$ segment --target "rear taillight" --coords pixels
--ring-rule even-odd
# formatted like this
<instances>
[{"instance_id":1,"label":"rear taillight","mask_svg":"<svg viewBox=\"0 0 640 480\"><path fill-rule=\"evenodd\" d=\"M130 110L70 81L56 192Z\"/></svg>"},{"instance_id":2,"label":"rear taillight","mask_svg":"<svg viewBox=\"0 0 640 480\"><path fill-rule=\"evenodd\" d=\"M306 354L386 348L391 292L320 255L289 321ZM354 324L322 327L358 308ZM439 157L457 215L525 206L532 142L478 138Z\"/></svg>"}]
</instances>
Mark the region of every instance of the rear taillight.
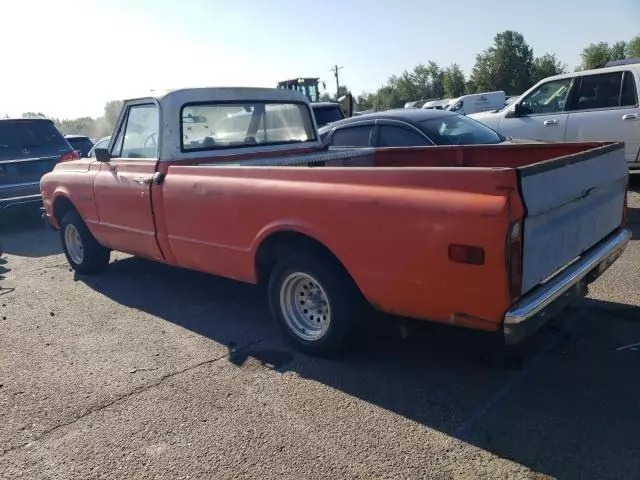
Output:
<instances>
[{"instance_id":1,"label":"rear taillight","mask_svg":"<svg viewBox=\"0 0 640 480\"><path fill-rule=\"evenodd\" d=\"M522 221L517 221L510 227L508 239L509 284L509 288L511 299L514 300L520 297L522 286Z\"/></svg>"},{"instance_id":2,"label":"rear taillight","mask_svg":"<svg viewBox=\"0 0 640 480\"><path fill-rule=\"evenodd\" d=\"M77 160L80 158L78 154L75 150L72 151L65 154L60 158L60 162L64 162L68 161Z\"/></svg>"}]
</instances>

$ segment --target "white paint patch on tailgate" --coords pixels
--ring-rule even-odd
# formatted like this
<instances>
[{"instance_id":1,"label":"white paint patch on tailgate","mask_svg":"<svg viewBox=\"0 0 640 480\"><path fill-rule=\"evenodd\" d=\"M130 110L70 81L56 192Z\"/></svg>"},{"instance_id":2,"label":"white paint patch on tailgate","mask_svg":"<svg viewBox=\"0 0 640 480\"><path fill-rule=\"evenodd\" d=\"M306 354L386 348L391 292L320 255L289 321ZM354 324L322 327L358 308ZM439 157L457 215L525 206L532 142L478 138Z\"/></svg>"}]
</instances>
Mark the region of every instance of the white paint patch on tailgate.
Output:
<instances>
[{"instance_id":1,"label":"white paint patch on tailgate","mask_svg":"<svg viewBox=\"0 0 640 480\"><path fill-rule=\"evenodd\" d=\"M600 154L590 151L566 157L575 161L587 156L586 160L564 163L560 161L545 165L526 167L521 171L521 184L523 197L527 210L524 226L524 240L522 293L525 293L604 238L621 224L628 169L625 159L623 146L621 144L598 148Z\"/></svg>"}]
</instances>

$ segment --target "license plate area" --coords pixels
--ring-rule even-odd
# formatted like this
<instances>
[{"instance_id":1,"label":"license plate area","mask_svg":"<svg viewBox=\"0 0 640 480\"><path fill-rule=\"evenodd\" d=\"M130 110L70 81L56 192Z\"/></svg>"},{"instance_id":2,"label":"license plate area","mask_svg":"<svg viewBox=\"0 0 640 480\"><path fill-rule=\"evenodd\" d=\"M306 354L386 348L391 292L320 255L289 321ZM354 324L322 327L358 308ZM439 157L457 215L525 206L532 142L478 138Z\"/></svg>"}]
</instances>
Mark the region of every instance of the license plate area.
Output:
<instances>
[{"instance_id":1,"label":"license plate area","mask_svg":"<svg viewBox=\"0 0 640 480\"><path fill-rule=\"evenodd\" d=\"M28 161L23 161L0 164L0 185L18 184L22 183L37 182L45 174L52 171L58 160L57 158L47 158L47 159Z\"/></svg>"}]
</instances>

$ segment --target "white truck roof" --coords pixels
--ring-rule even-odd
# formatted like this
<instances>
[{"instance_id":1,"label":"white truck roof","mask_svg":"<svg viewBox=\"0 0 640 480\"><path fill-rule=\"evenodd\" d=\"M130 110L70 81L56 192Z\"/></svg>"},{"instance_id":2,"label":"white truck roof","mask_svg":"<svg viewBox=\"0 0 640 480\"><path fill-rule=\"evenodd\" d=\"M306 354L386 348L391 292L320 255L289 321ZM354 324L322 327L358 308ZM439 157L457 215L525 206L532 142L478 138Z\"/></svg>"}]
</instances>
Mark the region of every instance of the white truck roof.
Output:
<instances>
[{"instance_id":1,"label":"white truck roof","mask_svg":"<svg viewBox=\"0 0 640 480\"><path fill-rule=\"evenodd\" d=\"M148 95L125 100L125 103L146 103L155 102L159 107L160 126L159 139L159 160L180 159L190 159L231 154L232 150L204 151L197 151L189 152L181 151L181 109L186 104L192 104L212 102L262 102L305 103L309 109L309 115L316 131L315 121L308 98L300 92L292 90L271 88L247 87L196 87L152 92ZM242 152L248 153L270 151L291 150L292 144L276 145L248 147L243 147ZM321 143L318 134L314 140L295 145L299 148L320 147Z\"/></svg>"},{"instance_id":2,"label":"white truck roof","mask_svg":"<svg viewBox=\"0 0 640 480\"><path fill-rule=\"evenodd\" d=\"M151 98L157 100L162 108L181 108L184 103L198 102L252 100L286 102L288 101L309 103L307 97L300 92L291 90L271 88L249 87L198 87L192 88L171 89L153 92L149 95L132 98L125 101L133 101Z\"/></svg>"},{"instance_id":3,"label":"white truck roof","mask_svg":"<svg viewBox=\"0 0 640 480\"><path fill-rule=\"evenodd\" d=\"M640 70L640 63L626 63L628 64L614 65L616 66L603 67L587 70L571 72L563 74L547 77L540 81L539 83L557 79L572 78L577 76L592 75L623 71L636 70L636 71Z\"/></svg>"}]
</instances>

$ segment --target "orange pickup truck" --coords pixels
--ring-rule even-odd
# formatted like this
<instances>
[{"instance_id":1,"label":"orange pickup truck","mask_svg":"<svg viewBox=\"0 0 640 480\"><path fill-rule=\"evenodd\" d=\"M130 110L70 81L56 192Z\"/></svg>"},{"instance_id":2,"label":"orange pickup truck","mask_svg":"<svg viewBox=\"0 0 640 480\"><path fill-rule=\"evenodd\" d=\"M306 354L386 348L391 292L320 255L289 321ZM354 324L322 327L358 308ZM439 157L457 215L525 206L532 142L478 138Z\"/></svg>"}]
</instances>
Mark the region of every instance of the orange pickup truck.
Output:
<instances>
[{"instance_id":1,"label":"orange pickup truck","mask_svg":"<svg viewBox=\"0 0 640 480\"><path fill-rule=\"evenodd\" d=\"M40 181L46 219L60 234L67 260L78 273L96 273L108 266L111 249L266 287L272 316L295 347L312 354L328 354L362 331L367 304L386 313L496 333L508 344L518 343L571 302L585 294L588 285L621 255L632 234L624 228L628 171L621 143L509 144L407 148L331 150L321 144L307 99L295 91L252 88L204 88L178 90L125 102L108 149L96 149L96 157L60 163Z\"/></svg>"}]
</instances>

